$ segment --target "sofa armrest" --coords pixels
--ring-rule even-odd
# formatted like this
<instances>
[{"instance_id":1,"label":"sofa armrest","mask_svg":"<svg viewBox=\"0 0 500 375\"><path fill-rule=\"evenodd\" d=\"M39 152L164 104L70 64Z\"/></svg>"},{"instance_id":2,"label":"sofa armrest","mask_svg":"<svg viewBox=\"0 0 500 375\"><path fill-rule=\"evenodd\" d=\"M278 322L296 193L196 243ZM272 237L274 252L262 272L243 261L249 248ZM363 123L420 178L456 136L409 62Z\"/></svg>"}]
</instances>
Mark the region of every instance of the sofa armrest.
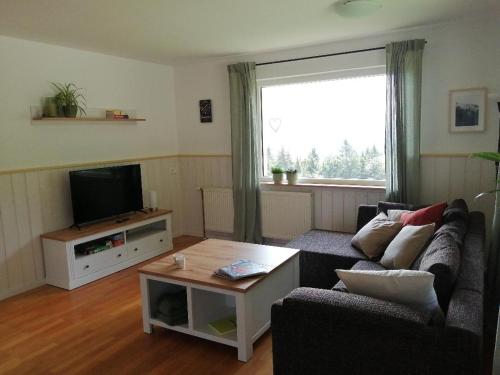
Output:
<instances>
[{"instance_id":1,"label":"sofa armrest","mask_svg":"<svg viewBox=\"0 0 500 375\"><path fill-rule=\"evenodd\" d=\"M274 369L275 374L352 374L435 374L450 374L446 360L446 340L443 327L433 327L426 324L428 316L407 306L358 295L334 291L309 288L298 288L272 307L272 330ZM457 370L457 366L452 367L456 374L466 374ZM449 359L460 364L452 355Z\"/></svg>"},{"instance_id":2,"label":"sofa armrest","mask_svg":"<svg viewBox=\"0 0 500 375\"><path fill-rule=\"evenodd\" d=\"M386 301L371 297L351 293L313 288L297 288L282 300L282 305L286 310L299 312L307 310L308 314L316 313L319 314L336 315L336 321L344 317L352 323L357 316L357 323L371 319L375 319L380 323L386 323L395 326L401 324L405 325L409 324L417 326L420 328L426 327L431 315L402 304ZM370 324L376 323L374 320L370 320Z\"/></svg>"},{"instance_id":3,"label":"sofa armrest","mask_svg":"<svg viewBox=\"0 0 500 375\"><path fill-rule=\"evenodd\" d=\"M358 231L371 220L377 215L377 205L361 205L358 207L357 226L356 232Z\"/></svg>"}]
</instances>

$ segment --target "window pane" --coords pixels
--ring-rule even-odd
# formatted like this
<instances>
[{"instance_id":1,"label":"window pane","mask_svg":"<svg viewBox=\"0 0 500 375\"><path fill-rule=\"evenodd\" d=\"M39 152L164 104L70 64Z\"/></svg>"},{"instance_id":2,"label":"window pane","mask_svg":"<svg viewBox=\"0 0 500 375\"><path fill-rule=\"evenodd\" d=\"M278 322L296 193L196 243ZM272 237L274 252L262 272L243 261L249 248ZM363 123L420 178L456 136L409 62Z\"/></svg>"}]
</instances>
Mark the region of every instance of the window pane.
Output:
<instances>
[{"instance_id":1,"label":"window pane","mask_svg":"<svg viewBox=\"0 0 500 375\"><path fill-rule=\"evenodd\" d=\"M262 104L264 171L265 176L271 175L271 168L275 166L297 169L302 177L312 178L361 179L385 180L385 162L384 155L385 133L385 75L375 75L333 80L272 86L262 88Z\"/></svg>"}]
</instances>

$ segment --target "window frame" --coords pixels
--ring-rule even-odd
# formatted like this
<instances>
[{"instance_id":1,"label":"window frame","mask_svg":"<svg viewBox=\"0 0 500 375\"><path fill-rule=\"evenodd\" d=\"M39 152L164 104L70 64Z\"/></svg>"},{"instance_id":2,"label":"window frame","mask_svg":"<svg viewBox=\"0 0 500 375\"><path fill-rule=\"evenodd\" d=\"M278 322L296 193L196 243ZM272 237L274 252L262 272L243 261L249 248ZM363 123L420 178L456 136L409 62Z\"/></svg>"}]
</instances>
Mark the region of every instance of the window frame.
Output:
<instances>
[{"instance_id":1,"label":"window frame","mask_svg":"<svg viewBox=\"0 0 500 375\"><path fill-rule=\"evenodd\" d=\"M267 78L257 78L257 104L259 125L260 139L260 182L267 183L273 181L272 177L264 175L264 148L263 129L262 106L262 89L268 87L299 83L335 80L345 78L352 78L365 76L382 75L386 75L386 69L385 65L368 67L316 73L283 77ZM386 187L386 180L350 179L318 178L299 177L297 185L305 184L334 185L369 186Z\"/></svg>"}]
</instances>

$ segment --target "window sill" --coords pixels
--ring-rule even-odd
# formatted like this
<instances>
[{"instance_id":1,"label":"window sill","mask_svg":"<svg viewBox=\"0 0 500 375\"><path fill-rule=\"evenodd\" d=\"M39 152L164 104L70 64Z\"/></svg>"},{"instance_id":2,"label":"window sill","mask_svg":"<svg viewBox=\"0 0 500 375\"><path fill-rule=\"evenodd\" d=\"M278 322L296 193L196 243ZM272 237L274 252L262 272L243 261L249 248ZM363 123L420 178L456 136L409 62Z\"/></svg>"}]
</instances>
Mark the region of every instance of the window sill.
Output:
<instances>
[{"instance_id":1,"label":"window sill","mask_svg":"<svg viewBox=\"0 0 500 375\"><path fill-rule=\"evenodd\" d=\"M285 188L335 188L353 189L376 190L381 190L379 191L385 190L385 186L367 185L357 185L339 184L315 183L303 182L299 182L294 185L290 185L286 183L282 184L276 184L270 181L260 181L260 184L264 186L271 186Z\"/></svg>"}]
</instances>

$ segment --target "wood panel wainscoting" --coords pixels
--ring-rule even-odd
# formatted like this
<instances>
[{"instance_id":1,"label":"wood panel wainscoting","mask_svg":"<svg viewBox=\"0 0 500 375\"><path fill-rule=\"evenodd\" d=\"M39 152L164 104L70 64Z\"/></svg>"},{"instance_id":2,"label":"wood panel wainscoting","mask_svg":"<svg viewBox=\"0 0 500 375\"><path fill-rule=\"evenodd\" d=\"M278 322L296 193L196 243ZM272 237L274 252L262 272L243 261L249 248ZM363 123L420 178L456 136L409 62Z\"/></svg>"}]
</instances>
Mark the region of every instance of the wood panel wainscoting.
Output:
<instances>
[{"instance_id":1,"label":"wood panel wainscoting","mask_svg":"<svg viewBox=\"0 0 500 375\"><path fill-rule=\"evenodd\" d=\"M67 227L73 223L69 183L69 171L73 170L138 163L141 165L143 191L153 190L157 191L159 205L173 210L172 228L174 236L182 234L181 201L181 190L179 174L179 163L177 157L166 156L157 158L135 159L115 162L89 163L56 167L46 167L0 172L0 300L45 283L45 274L40 237L41 234ZM148 194L144 194L144 205L148 206Z\"/></svg>"},{"instance_id":2,"label":"wood panel wainscoting","mask_svg":"<svg viewBox=\"0 0 500 375\"><path fill-rule=\"evenodd\" d=\"M203 227L200 187L232 187L231 155L189 155L183 154L133 159L6 171L0 171L0 300L44 283L44 267L39 234L70 226L72 222L68 172L72 170L105 166L129 164L136 162L141 164L144 191L153 190L158 192L159 205L173 210L173 236L184 234L203 236ZM495 181L494 163L469 158L467 154L423 154L421 158L422 202L427 203L464 197L472 210L480 210L486 213L487 223L491 223L493 208L493 196L474 201L474 196L481 192L493 189ZM313 192L313 227L320 229L354 232L358 205L362 203L374 204L385 197L384 188L375 188L340 186L331 187L319 186L278 187L263 185L263 189L274 189ZM146 207L149 194L144 194Z\"/></svg>"},{"instance_id":3,"label":"wood panel wainscoting","mask_svg":"<svg viewBox=\"0 0 500 375\"><path fill-rule=\"evenodd\" d=\"M272 374L271 336L269 331L256 342L253 358L246 364L238 361L235 348L156 327L151 335L143 334L138 268L163 256L127 269L72 291L67 291L47 285L0 302L0 370L0 374L151 374ZM186 236L174 239L175 252L200 241L202 239Z\"/></svg>"},{"instance_id":4,"label":"wood panel wainscoting","mask_svg":"<svg viewBox=\"0 0 500 375\"><path fill-rule=\"evenodd\" d=\"M494 206L494 195L490 195L479 199L474 199L479 193L495 189L495 183L496 177L495 170L495 166L493 162L475 158L471 158L468 154L423 154L421 157L421 203L427 203L445 201L450 201L457 198L462 198L466 201L470 211L482 211L486 217L486 228L487 236L488 240L490 237Z\"/></svg>"}]
</instances>

